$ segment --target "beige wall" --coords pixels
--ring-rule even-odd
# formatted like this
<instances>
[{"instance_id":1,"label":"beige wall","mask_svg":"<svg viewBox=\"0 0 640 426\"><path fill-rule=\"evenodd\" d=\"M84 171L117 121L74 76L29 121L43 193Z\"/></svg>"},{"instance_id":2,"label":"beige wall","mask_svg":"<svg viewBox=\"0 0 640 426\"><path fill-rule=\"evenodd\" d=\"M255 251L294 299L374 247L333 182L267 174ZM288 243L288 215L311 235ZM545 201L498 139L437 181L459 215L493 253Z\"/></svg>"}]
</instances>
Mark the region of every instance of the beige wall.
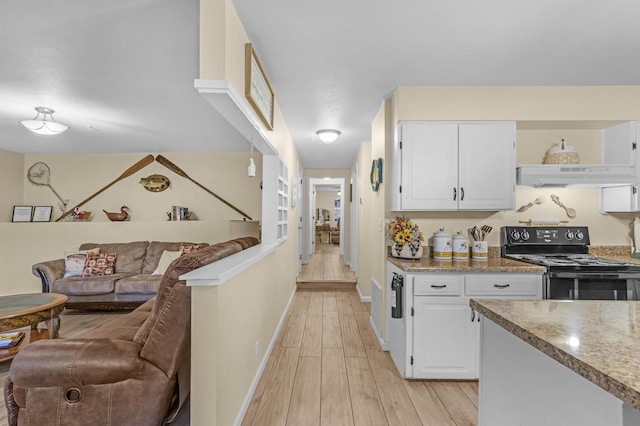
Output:
<instances>
[{"instance_id":1,"label":"beige wall","mask_svg":"<svg viewBox=\"0 0 640 426\"><path fill-rule=\"evenodd\" d=\"M217 288L205 287L192 287L192 369L191 422L197 425L231 425L240 410L265 354L265 350L274 337L277 325L284 314L285 307L295 287L298 230L296 224L298 207L289 209L289 237L272 254ZM250 42L239 20L231 0L201 0L201 78L227 80L240 93L244 93L244 44ZM290 178L297 173L298 155L277 102L274 107L274 131L264 131L271 143L288 168ZM260 345L260 360L256 361L256 342Z\"/></svg>"},{"instance_id":2,"label":"beige wall","mask_svg":"<svg viewBox=\"0 0 640 426\"><path fill-rule=\"evenodd\" d=\"M2 196L0 199L0 223L5 222L9 222L12 220L13 206L16 205L24 204L23 194L24 190L23 183L25 172L24 168L23 155L7 151L0 150L0 192Z\"/></svg>"},{"instance_id":3,"label":"beige wall","mask_svg":"<svg viewBox=\"0 0 640 426\"><path fill-rule=\"evenodd\" d=\"M517 163L540 164L547 149L563 139L578 150L583 164L600 162L600 129L603 121L614 122L640 119L640 86L576 87L399 87L386 105L387 122L383 121L385 105L372 122L372 157L378 157L377 135L386 130L386 153L389 160L392 144L392 126L399 121L439 121L512 120L518 121L517 142ZM542 196L546 201L521 214L514 211L502 212L385 212L386 221L398 214L414 219L428 239L442 226L450 233L465 232L472 226L486 224L495 228L488 238L490 246L499 246L499 228L504 225L512 225L529 218L552 218L567 219L565 212L551 201L550 195L555 193L566 206L576 209L578 215L570 223L589 226L592 245L630 245L629 223L637 214L600 214L599 209L599 192L597 188L544 188L517 187L515 209ZM364 245L363 249L381 253L385 243L376 241L370 245ZM376 260L371 265L373 279L383 279L384 275L376 271ZM373 217L379 209L375 194L371 206ZM368 233L375 228L375 216L369 221ZM390 176L390 161L386 161L385 175ZM384 182L381 188L388 196L388 187ZM386 324L386 312L382 312L383 324ZM367 255L361 250L360 256Z\"/></svg>"},{"instance_id":4,"label":"beige wall","mask_svg":"<svg viewBox=\"0 0 640 426\"><path fill-rule=\"evenodd\" d=\"M358 171L358 181L353 183L358 186L357 192L358 196L358 200L353 200L352 207L357 209L357 223L358 227L357 232L358 238L357 243L357 284L359 293L366 297L371 297L372 273L374 231L376 228L374 223L373 198L373 193L369 179L372 160L371 141L366 141L362 143L355 160L353 168L357 163Z\"/></svg>"},{"instance_id":5,"label":"beige wall","mask_svg":"<svg viewBox=\"0 0 640 426\"><path fill-rule=\"evenodd\" d=\"M399 87L394 95L394 121L401 120L547 120L551 121L566 120L637 120L640 116L640 86L546 86L528 87L492 86L470 87Z\"/></svg>"},{"instance_id":6,"label":"beige wall","mask_svg":"<svg viewBox=\"0 0 640 426\"><path fill-rule=\"evenodd\" d=\"M4 278L0 284L0 294L39 292L41 288L40 282L31 272L31 265L40 261L62 258L65 251L76 250L82 242L120 242L142 240L219 242L228 239L228 221L241 219L240 215L190 181L177 175L156 162L111 186L81 208L93 212L89 222L10 223L13 204L37 206L54 205L54 219L60 216L58 200L48 187L32 185L26 178L26 170L36 162L42 161L49 165L51 172L51 185L63 197L70 200L69 207L81 202L114 180L146 154L92 154L24 155L0 151L0 163L5 163L5 167L0 167L0 182L14 182L7 198L3 195L5 221L0 222L0 232L5 243L0 246L0 264ZM258 179L249 179L246 174L248 153L163 153L191 177L258 220L261 214L261 193ZM140 178L156 173L163 174L171 180L170 188L161 192L148 192L139 182ZM195 212L199 220L186 222L167 222L166 212L173 204L188 207ZM130 222L110 222L102 210L117 211L124 204L130 207ZM261 160L257 156L258 175L261 173Z\"/></svg>"},{"instance_id":7,"label":"beige wall","mask_svg":"<svg viewBox=\"0 0 640 426\"><path fill-rule=\"evenodd\" d=\"M547 149L564 138L567 143L574 145L580 154L581 163L600 163L600 133L598 126L602 120L637 120L640 116L640 86L577 87L400 87L393 97L393 113L396 120L516 120L519 124L517 134L517 163L540 164ZM538 197L546 197L546 203L536 206L524 213L511 212L406 212L407 216L415 218L426 236L430 236L442 226L449 232L464 231L473 225L488 224L496 229L488 238L490 246L499 246L499 234L496 228L506 224L517 224L519 220L535 217L547 217L568 219L563 210L551 201L550 194L558 195L564 204L577 210L577 217L570 223L590 226L592 245L630 245L629 223L635 214L600 214L599 209L599 191L594 188L570 188L538 189L527 187L516 187L516 209Z\"/></svg>"},{"instance_id":8,"label":"beige wall","mask_svg":"<svg viewBox=\"0 0 640 426\"><path fill-rule=\"evenodd\" d=\"M129 206L130 221L163 221L167 219L166 213L175 205L187 207L201 220L222 219L234 220L243 219L241 215L187 179L178 175L159 163L155 161L136 173L119 181L85 204L82 209L92 211L91 222L110 221L102 210L118 211L122 205ZM253 218L259 219L261 210L260 178L248 178L247 171L249 153L172 153L161 154L178 166L190 177ZM70 200L69 207L76 205L111 183L132 165L145 157L146 153L129 154L90 154L26 155L24 159L25 171L35 162L42 161L48 164L51 170L51 185L65 199ZM59 217L58 200L49 187L30 184L24 176L24 202L30 205L54 205L54 219ZM139 183L141 178L157 173L170 179L170 188L160 192L150 192ZM256 156L257 176L261 175L261 154Z\"/></svg>"}]
</instances>

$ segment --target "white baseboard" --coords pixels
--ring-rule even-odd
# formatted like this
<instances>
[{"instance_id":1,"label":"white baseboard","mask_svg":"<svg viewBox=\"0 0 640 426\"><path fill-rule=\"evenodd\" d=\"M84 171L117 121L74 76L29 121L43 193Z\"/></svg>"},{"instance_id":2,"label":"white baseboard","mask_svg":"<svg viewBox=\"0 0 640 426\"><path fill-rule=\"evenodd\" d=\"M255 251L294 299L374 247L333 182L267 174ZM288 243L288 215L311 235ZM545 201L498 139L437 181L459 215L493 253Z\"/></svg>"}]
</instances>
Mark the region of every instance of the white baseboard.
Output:
<instances>
[{"instance_id":1,"label":"white baseboard","mask_svg":"<svg viewBox=\"0 0 640 426\"><path fill-rule=\"evenodd\" d=\"M372 317L370 315L370 324L377 338L382 350L384 351L388 351L389 349L389 343L383 340L381 336L381 331L377 329L375 325Z\"/></svg>"},{"instance_id":2,"label":"white baseboard","mask_svg":"<svg viewBox=\"0 0 640 426\"><path fill-rule=\"evenodd\" d=\"M240 426L251 402L257 387L278 337L282 329L288 312L296 292L296 288L294 287L287 305L284 310L274 334L266 351L265 352L259 367L242 404L234 422L234 426Z\"/></svg>"},{"instance_id":3,"label":"white baseboard","mask_svg":"<svg viewBox=\"0 0 640 426\"><path fill-rule=\"evenodd\" d=\"M371 296L363 296L361 292L360 293L360 289L356 284L356 288L360 301L364 303L371 303Z\"/></svg>"}]
</instances>

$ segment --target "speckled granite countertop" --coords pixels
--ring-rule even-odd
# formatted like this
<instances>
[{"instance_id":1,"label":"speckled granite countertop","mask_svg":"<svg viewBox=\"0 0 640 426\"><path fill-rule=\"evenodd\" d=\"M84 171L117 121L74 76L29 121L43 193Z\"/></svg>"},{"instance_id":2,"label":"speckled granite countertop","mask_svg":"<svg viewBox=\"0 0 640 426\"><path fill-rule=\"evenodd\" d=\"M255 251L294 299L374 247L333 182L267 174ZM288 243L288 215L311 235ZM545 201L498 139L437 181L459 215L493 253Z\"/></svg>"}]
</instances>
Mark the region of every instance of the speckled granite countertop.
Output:
<instances>
[{"instance_id":1,"label":"speckled granite countertop","mask_svg":"<svg viewBox=\"0 0 640 426\"><path fill-rule=\"evenodd\" d=\"M500 247L489 247L489 256L487 261L479 261L471 259L467 261L441 261L433 259L430 255L430 247L424 246L424 254L420 260L416 260L400 259L388 256L388 260L397 267L406 272L515 272L544 273L547 268L527 263L505 259L500 257ZM595 256L605 257L629 262L640 263L640 258L633 258L629 255L631 250L630 246L593 246L589 248L589 253Z\"/></svg>"},{"instance_id":2,"label":"speckled granite countertop","mask_svg":"<svg viewBox=\"0 0 640 426\"><path fill-rule=\"evenodd\" d=\"M538 273L543 274L547 268L527 263L498 257L490 257L485 261L476 260L458 261L442 261L423 256L420 260L409 260L387 257L390 262L405 272L460 272L464 273L475 272L485 272Z\"/></svg>"},{"instance_id":3,"label":"speckled granite countertop","mask_svg":"<svg viewBox=\"0 0 640 426\"><path fill-rule=\"evenodd\" d=\"M473 299L469 302L472 308L513 334L618 398L640 410L640 302L632 301L564 301L542 300L533 301Z\"/></svg>"}]
</instances>

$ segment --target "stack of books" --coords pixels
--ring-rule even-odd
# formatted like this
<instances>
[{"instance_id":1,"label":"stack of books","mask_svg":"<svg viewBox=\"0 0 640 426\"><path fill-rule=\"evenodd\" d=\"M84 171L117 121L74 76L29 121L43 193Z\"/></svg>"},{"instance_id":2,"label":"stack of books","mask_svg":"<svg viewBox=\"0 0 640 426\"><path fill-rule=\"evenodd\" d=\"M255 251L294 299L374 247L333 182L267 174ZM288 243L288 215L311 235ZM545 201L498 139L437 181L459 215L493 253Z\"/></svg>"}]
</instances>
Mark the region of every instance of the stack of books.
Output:
<instances>
[{"instance_id":1,"label":"stack of books","mask_svg":"<svg viewBox=\"0 0 640 426\"><path fill-rule=\"evenodd\" d=\"M16 346L23 338L25 334L23 331L16 331L14 332L0 333L0 349L10 348Z\"/></svg>"}]
</instances>

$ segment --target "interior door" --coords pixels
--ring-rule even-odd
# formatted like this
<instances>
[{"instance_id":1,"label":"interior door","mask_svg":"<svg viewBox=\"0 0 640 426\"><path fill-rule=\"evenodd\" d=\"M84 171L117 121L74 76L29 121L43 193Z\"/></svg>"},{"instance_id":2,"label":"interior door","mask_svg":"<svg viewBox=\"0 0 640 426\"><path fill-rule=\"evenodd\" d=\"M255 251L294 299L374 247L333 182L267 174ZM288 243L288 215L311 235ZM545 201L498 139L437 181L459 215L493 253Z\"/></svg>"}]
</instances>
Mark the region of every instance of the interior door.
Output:
<instances>
[{"instance_id":1,"label":"interior door","mask_svg":"<svg viewBox=\"0 0 640 426\"><path fill-rule=\"evenodd\" d=\"M297 210L297 222L298 244L297 274L300 274L302 268L304 247L304 229L303 225L304 209L302 204L301 206L301 200L303 199L302 195L303 169L298 161L297 168L297 178L295 182L293 182L294 188L292 195L292 199L295 197L294 203Z\"/></svg>"}]
</instances>

